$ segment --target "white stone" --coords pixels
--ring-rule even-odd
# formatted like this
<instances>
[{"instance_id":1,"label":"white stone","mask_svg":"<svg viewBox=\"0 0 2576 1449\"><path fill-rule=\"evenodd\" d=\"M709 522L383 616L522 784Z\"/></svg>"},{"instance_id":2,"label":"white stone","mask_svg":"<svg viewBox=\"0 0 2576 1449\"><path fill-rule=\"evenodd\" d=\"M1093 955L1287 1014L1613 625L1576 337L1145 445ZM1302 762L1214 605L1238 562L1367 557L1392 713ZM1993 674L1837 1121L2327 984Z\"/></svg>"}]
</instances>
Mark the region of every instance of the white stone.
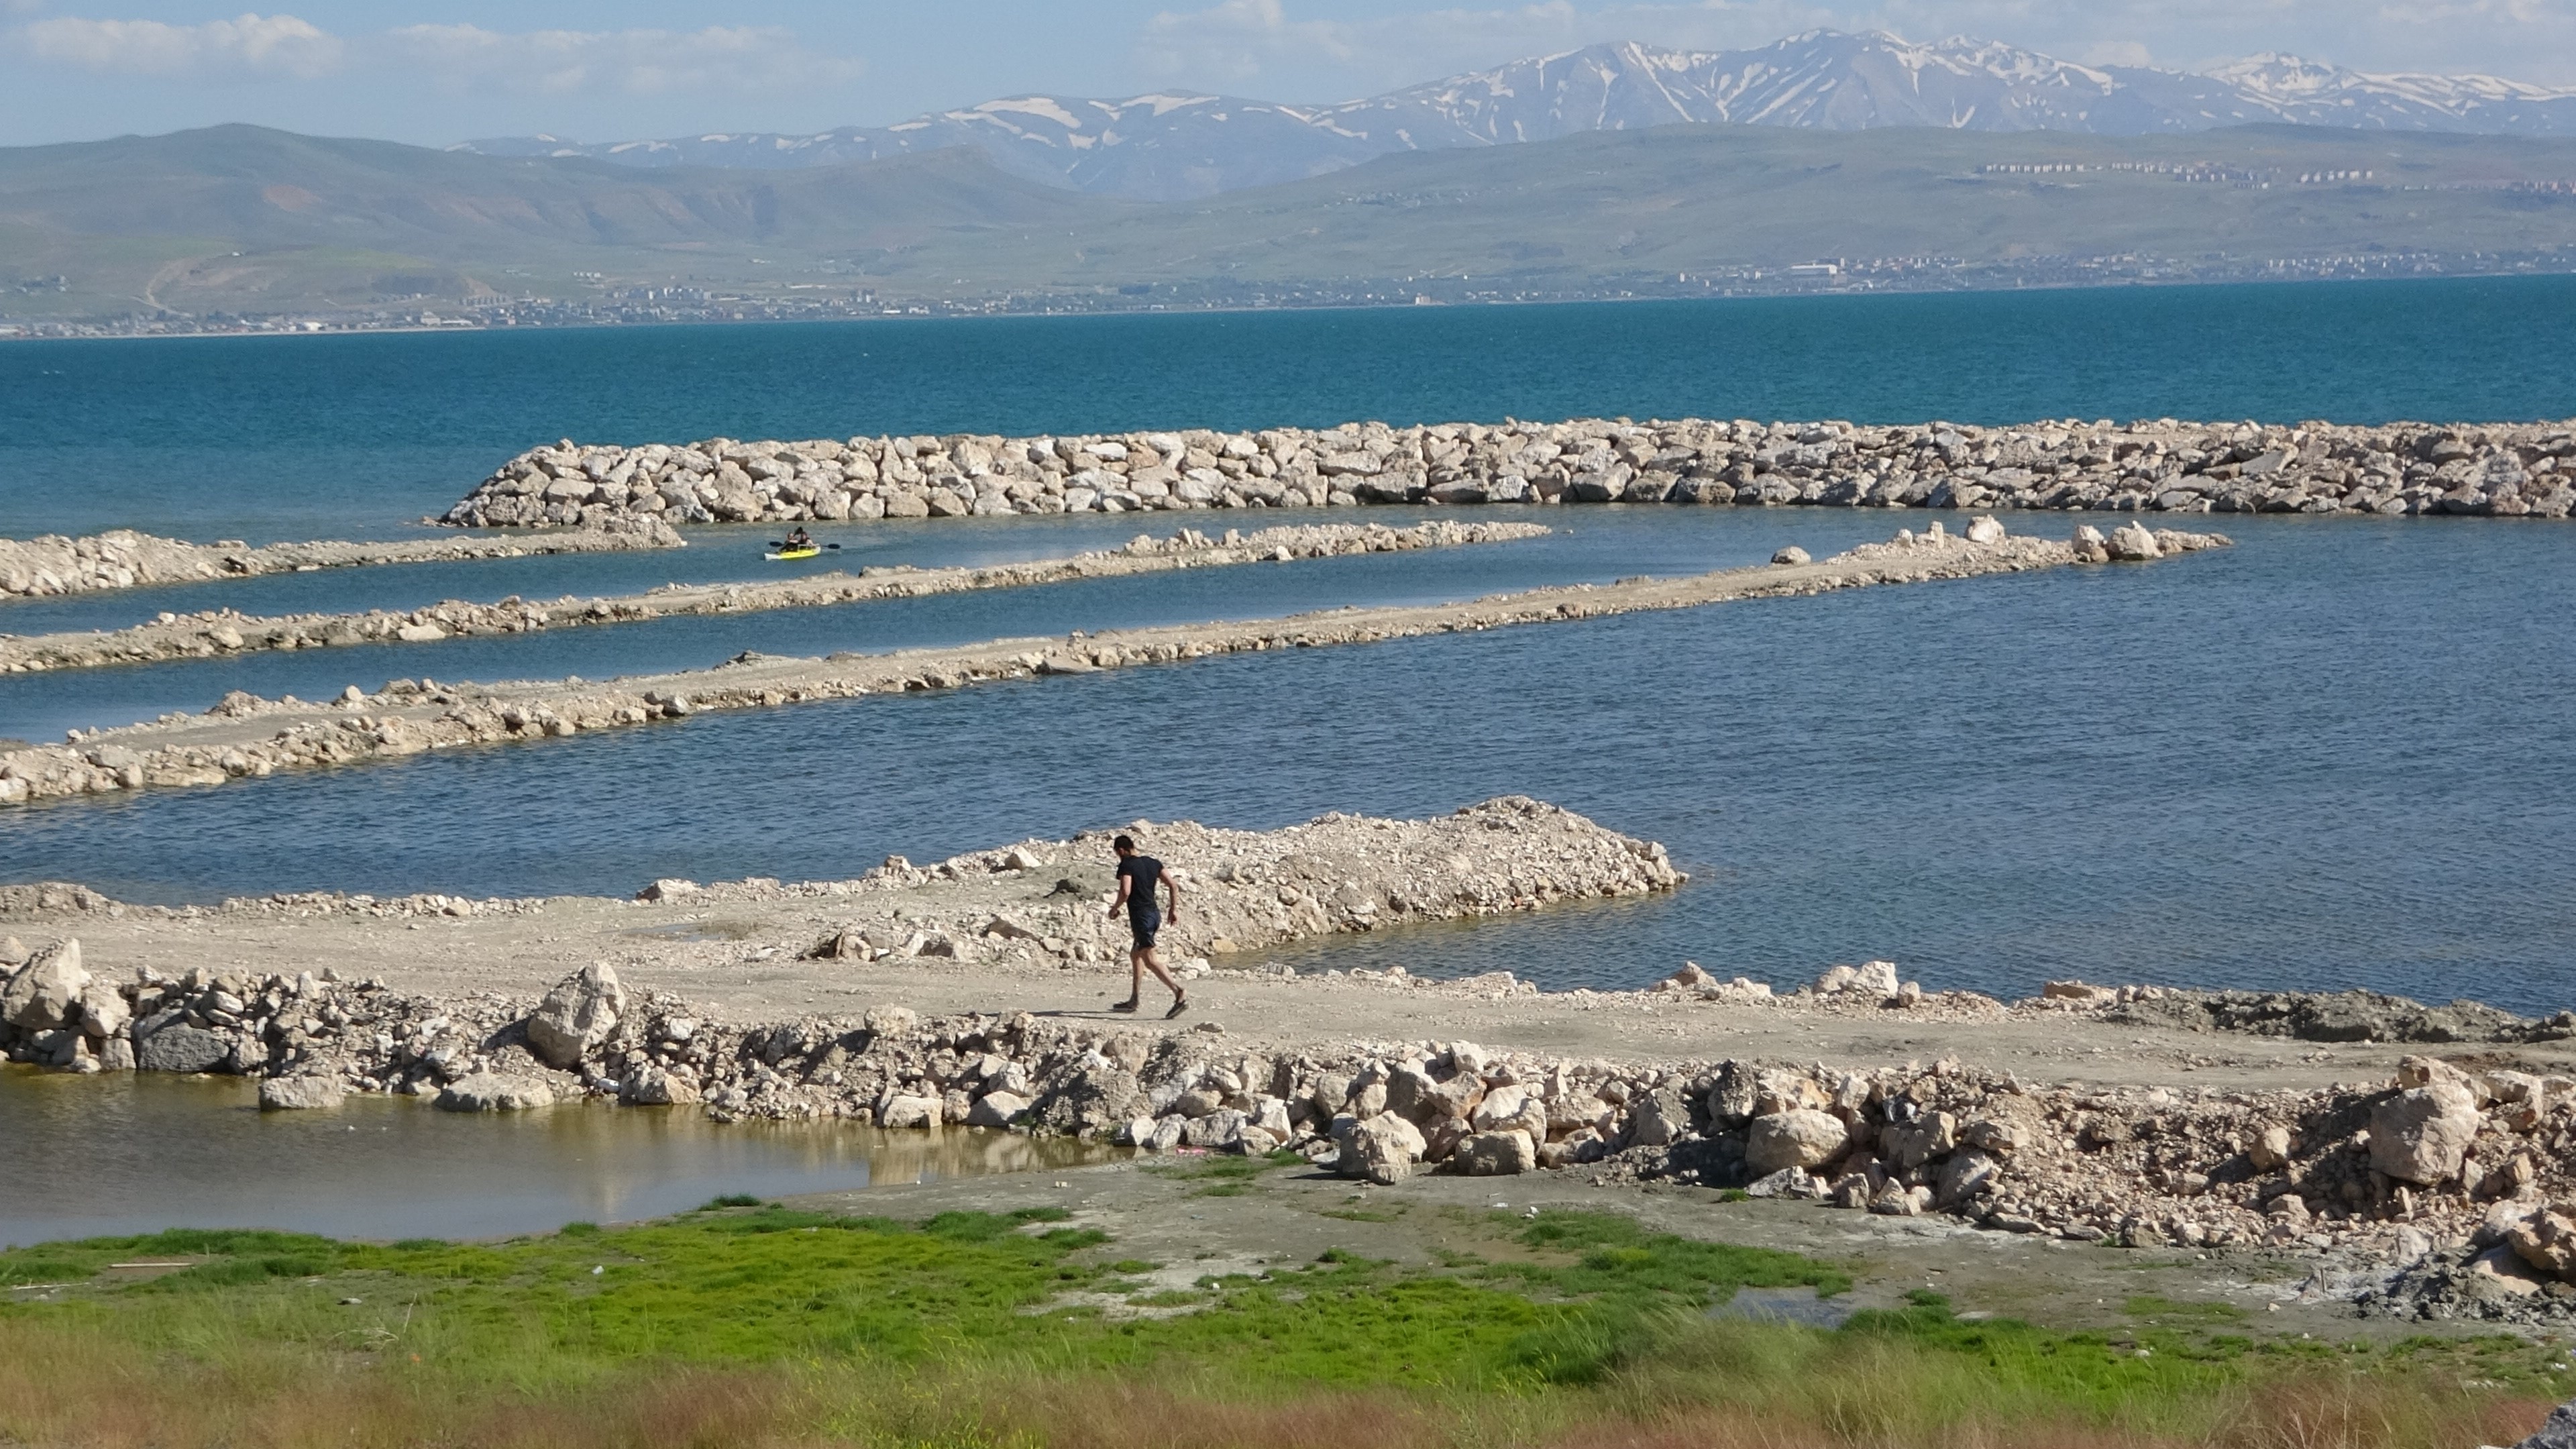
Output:
<instances>
[{"instance_id":1,"label":"white stone","mask_svg":"<svg viewBox=\"0 0 2576 1449\"><path fill-rule=\"evenodd\" d=\"M598 961L556 984L525 1024L529 1047L541 1060L566 1070L577 1066L589 1052L614 1034L627 1006L627 994L613 966Z\"/></svg>"},{"instance_id":2,"label":"white stone","mask_svg":"<svg viewBox=\"0 0 2576 1449\"><path fill-rule=\"evenodd\" d=\"M1030 1099L1005 1091L996 1090L986 1094L974 1103L967 1116L968 1125L991 1128L1007 1128L1017 1116L1029 1109Z\"/></svg>"},{"instance_id":3,"label":"white stone","mask_svg":"<svg viewBox=\"0 0 2576 1449\"><path fill-rule=\"evenodd\" d=\"M1460 1171L1471 1176L1516 1175L1533 1170L1537 1162L1535 1146L1527 1134L1517 1129L1471 1135L1460 1144L1452 1156Z\"/></svg>"},{"instance_id":4,"label":"white stone","mask_svg":"<svg viewBox=\"0 0 2576 1449\"><path fill-rule=\"evenodd\" d=\"M2435 1185L2454 1180L2482 1122L2471 1089L2458 1081L2438 1080L2400 1091L2375 1106L2370 1117L2370 1156L2373 1167L2393 1178L2421 1185Z\"/></svg>"},{"instance_id":5,"label":"white stone","mask_svg":"<svg viewBox=\"0 0 2576 1449\"><path fill-rule=\"evenodd\" d=\"M83 967L80 943L75 937L38 952L0 990L0 1020L29 1031L52 1030L70 1023L83 993L93 978Z\"/></svg>"},{"instance_id":6,"label":"white stone","mask_svg":"<svg viewBox=\"0 0 2576 1449\"><path fill-rule=\"evenodd\" d=\"M1747 1167L1758 1176L1789 1167L1812 1168L1828 1163L1846 1148L1849 1134L1845 1122L1829 1113L1810 1109L1800 1109L1755 1117L1749 1127L1746 1153Z\"/></svg>"}]
</instances>

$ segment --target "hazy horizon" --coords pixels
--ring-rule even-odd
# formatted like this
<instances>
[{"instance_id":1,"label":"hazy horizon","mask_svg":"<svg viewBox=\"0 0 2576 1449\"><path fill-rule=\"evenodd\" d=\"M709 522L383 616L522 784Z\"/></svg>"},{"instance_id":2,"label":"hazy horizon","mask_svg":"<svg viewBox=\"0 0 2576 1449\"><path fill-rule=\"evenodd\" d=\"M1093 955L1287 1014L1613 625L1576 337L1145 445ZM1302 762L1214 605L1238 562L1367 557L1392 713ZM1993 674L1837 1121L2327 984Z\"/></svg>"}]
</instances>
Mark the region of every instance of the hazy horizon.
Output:
<instances>
[{"instance_id":1,"label":"hazy horizon","mask_svg":"<svg viewBox=\"0 0 2576 1449\"><path fill-rule=\"evenodd\" d=\"M1172 89L1295 103L1339 102L1530 56L1613 40L1706 50L1753 48L1811 29L1886 30L1920 43L1963 34L2080 62L2198 71L2267 51L2367 72L2481 73L2539 85L2576 85L2576 0L2370 6L2297 0L2261 7L2023 0L1896 0L1864 8L1768 0L1576 5L1569 0L1489 8L1319 0L1230 0L1192 9L1116 0L1074 8L1011 0L938 7L761 0L719 8L659 0L614 7L595 0L543 0L515 6L460 0L435 10L319 0L267 15L159 0L101 8L41 0L0 0L0 146L29 145L244 122L304 132L437 144L537 132L590 141L882 125L1015 93L1119 97Z\"/></svg>"}]
</instances>

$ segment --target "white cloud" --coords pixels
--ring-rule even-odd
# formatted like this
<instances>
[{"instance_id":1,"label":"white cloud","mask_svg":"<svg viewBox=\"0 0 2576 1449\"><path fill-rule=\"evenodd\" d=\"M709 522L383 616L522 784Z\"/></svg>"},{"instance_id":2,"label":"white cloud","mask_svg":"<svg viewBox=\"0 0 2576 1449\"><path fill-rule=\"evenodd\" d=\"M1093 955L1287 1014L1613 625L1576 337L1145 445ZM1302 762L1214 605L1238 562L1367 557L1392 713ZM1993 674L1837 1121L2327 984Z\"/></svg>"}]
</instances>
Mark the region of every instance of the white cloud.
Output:
<instances>
[{"instance_id":1,"label":"white cloud","mask_svg":"<svg viewBox=\"0 0 2576 1449\"><path fill-rule=\"evenodd\" d=\"M467 24L398 27L382 36L379 45L392 63L423 72L445 84L482 88L533 86L553 94L603 89L638 95L751 86L832 86L846 83L862 73L861 61L809 51L787 30L759 27L711 27L687 33L647 29L600 32L557 30L505 33Z\"/></svg>"},{"instance_id":2,"label":"white cloud","mask_svg":"<svg viewBox=\"0 0 2576 1449\"><path fill-rule=\"evenodd\" d=\"M58 17L31 21L9 34L12 48L40 62L106 75L223 77L227 75L306 79L346 73L394 84L421 78L450 89L529 89L548 94L611 92L643 96L682 91L770 86L836 86L859 75L860 62L807 50L790 31L756 27L711 27L688 33L660 30L502 32L468 24L419 24L344 39L294 15L245 16L181 26L157 21Z\"/></svg>"},{"instance_id":3,"label":"white cloud","mask_svg":"<svg viewBox=\"0 0 2576 1449\"><path fill-rule=\"evenodd\" d=\"M218 74L279 75L308 79L332 73L343 65L345 42L294 15L246 15L192 25L174 25L156 21L58 17L30 22L17 33L20 46L38 60L105 74L152 75Z\"/></svg>"}]
</instances>

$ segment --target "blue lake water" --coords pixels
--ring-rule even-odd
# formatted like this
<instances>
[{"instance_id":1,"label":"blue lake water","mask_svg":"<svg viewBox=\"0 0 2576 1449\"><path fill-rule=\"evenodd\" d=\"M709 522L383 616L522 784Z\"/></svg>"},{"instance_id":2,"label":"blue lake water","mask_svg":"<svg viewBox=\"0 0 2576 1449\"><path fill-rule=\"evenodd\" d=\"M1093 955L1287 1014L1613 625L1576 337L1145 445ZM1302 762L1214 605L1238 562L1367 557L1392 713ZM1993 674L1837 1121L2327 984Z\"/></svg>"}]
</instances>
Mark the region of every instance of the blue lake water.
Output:
<instances>
[{"instance_id":1,"label":"blue lake water","mask_svg":"<svg viewBox=\"0 0 2576 1449\"><path fill-rule=\"evenodd\" d=\"M71 878L141 901L287 889L624 892L655 876L846 876L892 851L920 858L1143 816L1269 827L1334 809L1419 814L1510 791L1541 795L1669 845L1696 878L1669 901L1382 937L1357 952L1437 974L1504 967L1548 983L1640 984L1690 957L1721 973L1801 980L1829 961L1888 955L1929 985L2025 992L2044 977L2379 989L2548 1011L2575 1004L2576 654L2568 527L2515 521L2225 518L2242 547L2149 568L2068 571L1054 679L942 695L805 706L258 782L0 813L0 879ZM2576 279L2549 279L1566 307L47 345L0 348L0 534L125 524L193 536L378 535L449 500L529 441L972 429L992 432L1604 413L2012 420L2042 416L2527 417L2576 415ZM813 654L1403 600L1747 563L1792 540L1820 553L1923 521L1920 513L1544 510L1559 535L1533 543L407 648L369 647L0 681L0 733L31 737L207 704L228 687L316 696L393 677L501 678L702 666L744 648ZM0 630L126 622L160 608L337 609L753 575L749 532L703 529L687 552L327 573L0 610ZM851 528L852 563L1026 557L1118 542L1138 520ZM802 814L739 810L785 777L815 802ZM2073 518L2007 520L2061 533Z\"/></svg>"},{"instance_id":2,"label":"blue lake water","mask_svg":"<svg viewBox=\"0 0 2576 1449\"><path fill-rule=\"evenodd\" d=\"M2569 1006L2576 900L2562 885L2576 859L2576 651L2564 623L2576 606L2564 527L2463 521L2246 519L2237 549L2138 568L2057 571L1180 665L698 718L663 726L202 789L86 801L0 814L0 877L74 877L129 899L168 899L299 888L508 894L629 891L653 877L846 877L892 851L919 858L1149 816L1267 828L1335 809L1418 815L1513 791L1541 796L1668 844L1695 880L1668 901L1388 937L1372 948L1427 974L1505 968L1550 984L1642 984L1686 959L1787 982L1834 961L1888 955L1928 984L2022 993L2051 975L2193 984L2375 987L2421 996L2471 995L2531 1011ZM1762 539L1920 518L1709 511L1666 520L1758 525ZM812 803L802 811L740 811L784 780Z\"/></svg>"},{"instance_id":3,"label":"blue lake water","mask_svg":"<svg viewBox=\"0 0 2576 1449\"><path fill-rule=\"evenodd\" d=\"M2519 278L1571 305L685 327L544 332L20 343L0 347L0 515L6 536L127 526L197 538L390 537L402 521L441 511L506 455L561 436L598 441L970 431L1004 433L1603 415L1998 422L2069 416L2331 419L2568 417L2576 405L2576 277Z\"/></svg>"}]
</instances>

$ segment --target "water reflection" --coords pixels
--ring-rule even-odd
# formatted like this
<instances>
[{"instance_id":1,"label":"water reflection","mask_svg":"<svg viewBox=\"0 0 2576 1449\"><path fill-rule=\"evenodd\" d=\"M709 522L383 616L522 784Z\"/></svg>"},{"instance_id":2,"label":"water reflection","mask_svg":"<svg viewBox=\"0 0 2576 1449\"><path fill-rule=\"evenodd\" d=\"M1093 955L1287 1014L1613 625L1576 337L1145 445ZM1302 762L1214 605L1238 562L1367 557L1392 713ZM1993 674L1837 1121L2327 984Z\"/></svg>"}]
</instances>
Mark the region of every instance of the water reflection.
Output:
<instances>
[{"instance_id":1,"label":"water reflection","mask_svg":"<svg viewBox=\"0 0 2576 1449\"><path fill-rule=\"evenodd\" d=\"M0 1174L0 1242L17 1244L187 1226L263 1227L383 1240L411 1237L477 1238L553 1229L570 1220L626 1221L684 1210L720 1194L782 1195L1050 1168L1103 1159L1108 1148L971 1130L888 1133L844 1122L714 1124L692 1108L669 1110L586 1105L491 1117L440 1113L413 1099L353 1098L335 1113L260 1113L248 1082L151 1076L79 1078L0 1068L0 1137L18 1164L52 1164L46 1171Z\"/></svg>"}]
</instances>

